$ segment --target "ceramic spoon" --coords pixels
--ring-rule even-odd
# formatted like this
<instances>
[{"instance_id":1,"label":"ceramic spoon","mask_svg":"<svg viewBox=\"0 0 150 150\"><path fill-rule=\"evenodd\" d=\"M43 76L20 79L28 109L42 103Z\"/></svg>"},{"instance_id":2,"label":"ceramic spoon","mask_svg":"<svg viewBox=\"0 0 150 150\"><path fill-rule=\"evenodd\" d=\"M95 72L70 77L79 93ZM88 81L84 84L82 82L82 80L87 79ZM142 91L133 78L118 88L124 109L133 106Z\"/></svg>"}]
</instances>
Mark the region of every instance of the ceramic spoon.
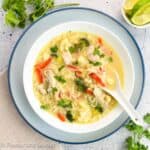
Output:
<instances>
[{"instance_id":1,"label":"ceramic spoon","mask_svg":"<svg viewBox=\"0 0 150 150\"><path fill-rule=\"evenodd\" d=\"M114 90L109 90L109 89L105 87L101 87L101 89L109 94L114 97L117 101L127 113L130 117L135 123L144 127L147 128L147 125L144 123L143 118L140 113L136 110L135 109L134 107L130 102L125 96L122 92L120 84L120 81L117 73L115 71L116 85L116 86ZM95 89L95 93L96 91L98 89Z\"/></svg>"}]
</instances>

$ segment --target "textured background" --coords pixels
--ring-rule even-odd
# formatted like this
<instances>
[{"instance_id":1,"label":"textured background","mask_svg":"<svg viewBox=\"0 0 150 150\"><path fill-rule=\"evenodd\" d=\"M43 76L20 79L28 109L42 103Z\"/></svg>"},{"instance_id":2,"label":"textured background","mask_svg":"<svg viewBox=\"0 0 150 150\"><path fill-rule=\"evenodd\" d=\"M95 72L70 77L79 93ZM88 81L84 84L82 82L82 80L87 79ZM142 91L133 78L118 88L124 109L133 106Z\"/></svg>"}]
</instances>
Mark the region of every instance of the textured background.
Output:
<instances>
[{"instance_id":1,"label":"textured background","mask_svg":"<svg viewBox=\"0 0 150 150\"><path fill-rule=\"evenodd\" d=\"M13 104L8 92L7 79L7 66L10 54L15 43L19 36L23 30L19 29L12 29L4 25L4 12L0 8L0 150L81 150L85 149L88 150L124 150L124 140L129 134L126 129L122 128L114 134L107 138L101 141L96 142L91 144L81 145L70 145L60 144L45 138L40 135L31 129L23 120L19 115L16 110ZM144 114L149 111L150 113L150 101L149 96L150 86L150 82L149 78L150 74L150 53L149 49L150 41L150 28L144 29L136 29L131 27L126 23L124 21L121 15L120 8L121 8L122 0L90 0L92 1L86 0L67 0L65 1L61 0L57 0L57 3L68 2L79 2L83 6L84 6L100 10L112 16L121 22L133 35L137 41L141 49L144 58L146 71L146 78L145 87L141 101L138 107L138 111ZM150 145L150 142L144 141L145 142Z\"/></svg>"}]
</instances>

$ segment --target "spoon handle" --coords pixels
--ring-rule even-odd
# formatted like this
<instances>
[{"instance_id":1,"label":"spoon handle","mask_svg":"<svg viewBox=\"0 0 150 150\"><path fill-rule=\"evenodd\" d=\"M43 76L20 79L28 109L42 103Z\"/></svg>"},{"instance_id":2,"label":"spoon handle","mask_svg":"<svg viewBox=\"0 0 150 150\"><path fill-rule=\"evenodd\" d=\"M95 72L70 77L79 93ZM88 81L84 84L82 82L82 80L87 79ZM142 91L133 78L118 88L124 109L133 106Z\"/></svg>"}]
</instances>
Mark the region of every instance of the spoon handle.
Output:
<instances>
[{"instance_id":1,"label":"spoon handle","mask_svg":"<svg viewBox=\"0 0 150 150\"><path fill-rule=\"evenodd\" d=\"M114 97L126 112L134 122L135 123L138 125L140 125L146 128L147 128L147 126L145 122L144 123L142 115L134 108L134 107L130 102L125 96L122 92L120 84L120 80L118 75L115 71L114 74L115 72L116 82L116 87L115 92L106 88L103 87L102 89Z\"/></svg>"},{"instance_id":2,"label":"spoon handle","mask_svg":"<svg viewBox=\"0 0 150 150\"><path fill-rule=\"evenodd\" d=\"M120 89L117 90L117 94L116 92L112 92L111 90L104 88L103 89L103 90L113 96L121 106L126 112L135 123L144 127L146 127L148 126L144 123L142 115L138 112L130 102L131 101L128 101L126 97L124 95Z\"/></svg>"},{"instance_id":3,"label":"spoon handle","mask_svg":"<svg viewBox=\"0 0 150 150\"><path fill-rule=\"evenodd\" d=\"M142 115L138 112L130 102L131 101L126 100L128 99L126 98L125 97L122 93L123 92L118 92L116 96L114 97L117 98L118 103L120 104L130 117L136 124L143 126L145 126L145 123L144 123Z\"/></svg>"}]
</instances>

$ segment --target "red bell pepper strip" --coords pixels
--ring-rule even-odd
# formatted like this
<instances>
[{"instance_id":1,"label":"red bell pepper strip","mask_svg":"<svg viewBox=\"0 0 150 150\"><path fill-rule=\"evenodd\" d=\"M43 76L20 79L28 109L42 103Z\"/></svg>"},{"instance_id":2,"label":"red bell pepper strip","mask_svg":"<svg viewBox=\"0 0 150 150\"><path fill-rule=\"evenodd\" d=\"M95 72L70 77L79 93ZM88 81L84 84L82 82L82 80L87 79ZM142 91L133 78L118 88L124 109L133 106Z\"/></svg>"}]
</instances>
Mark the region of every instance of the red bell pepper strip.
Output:
<instances>
[{"instance_id":1,"label":"red bell pepper strip","mask_svg":"<svg viewBox=\"0 0 150 150\"><path fill-rule=\"evenodd\" d=\"M37 76L37 79L39 83L43 83L44 79L42 72L42 68L43 70L52 60L52 58L48 58L48 59L41 63L35 65L35 72Z\"/></svg>"},{"instance_id":2,"label":"red bell pepper strip","mask_svg":"<svg viewBox=\"0 0 150 150\"><path fill-rule=\"evenodd\" d=\"M81 77L82 73L79 69L79 68L73 65L67 65L67 67L71 70L75 72L76 77Z\"/></svg>"},{"instance_id":3,"label":"red bell pepper strip","mask_svg":"<svg viewBox=\"0 0 150 150\"><path fill-rule=\"evenodd\" d=\"M99 37L98 40L98 44L101 45L103 44L103 41L101 37Z\"/></svg>"},{"instance_id":4,"label":"red bell pepper strip","mask_svg":"<svg viewBox=\"0 0 150 150\"><path fill-rule=\"evenodd\" d=\"M39 68L35 68L35 72L37 77L37 79L39 83L43 83L44 79L42 73L42 72Z\"/></svg>"},{"instance_id":5,"label":"red bell pepper strip","mask_svg":"<svg viewBox=\"0 0 150 150\"><path fill-rule=\"evenodd\" d=\"M44 69L47 65L51 63L52 59L53 58L49 58L43 62L40 63L35 65L35 68Z\"/></svg>"},{"instance_id":6,"label":"red bell pepper strip","mask_svg":"<svg viewBox=\"0 0 150 150\"><path fill-rule=\"evenodd\" d=\"M67 67L73 71L79 71L79 70L76 66L72 65L67 65Z\"/></svg>"},{"instance_id":7,"label":"red bell pepper strip","mask_svg":"<svg viewBox=\"0 0 150 150\"><path fill-rule=\"evenodd\" d=\"M58 112L57 115L57 116L60 120L64 122L66 119L64 115L62 113Z\"/></svg>"},{"instance_id":8,"label":"red bell pepper strip","mask_svg":"<svg viewBox=\"0 0 150 150\"><path fill-rule=\"evenodd\" d=\"M95 73L90 73L89 76L99 84L104 87L105 85L101 78Z\"/></svg>"},{"instance_id":9,"label":"red bell pepper strip","mask_svg":"<svg viewBox=\"0 0 150 150\"><path fill-rule=\"evenodd\" d=\"M93 93L92 89L88 89L90 88L86 89L86 93L90 95L93 95Z\"/></svg>"},{"instance_id":10,"label":"red bell pepper strip","mask_svg":"<svg viewBox=\"0 0 150 150\"><path fill-rule=\"evenodd\" d=\"M75 72L76 77L81 77L82 73L79 69L79 68L73 65L67 65L67 67L71 70Z\"/></svg>"},{"instance_id":11,"label":"red bell pepper strip","mask_svg":"<svg viewBox=\"0 0 150 150\"><path fill-rule=\"evenodd\" d=\"M76 77L80 78L82 76L82 72L80 71L75 71L75 73Z\"/></svg>"}]
</instances>

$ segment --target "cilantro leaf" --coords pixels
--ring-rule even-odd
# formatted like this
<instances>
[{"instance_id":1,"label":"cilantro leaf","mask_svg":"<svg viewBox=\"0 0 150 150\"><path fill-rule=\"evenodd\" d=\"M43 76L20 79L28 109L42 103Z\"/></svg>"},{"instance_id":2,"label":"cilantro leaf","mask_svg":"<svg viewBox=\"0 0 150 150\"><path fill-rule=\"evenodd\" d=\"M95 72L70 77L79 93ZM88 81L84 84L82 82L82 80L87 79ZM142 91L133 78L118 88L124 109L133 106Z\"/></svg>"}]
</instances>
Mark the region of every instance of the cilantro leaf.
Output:
<instances>
[{"instance_id":1,"label":"cilantro leaf","mask_svg":"<svg viewBox=\"0 0 150 150\"><path fill-rule=\"evenodd\" d=\"M130 136L130 137L127 138L125 142L126 142L126 146L128 150L148 150L148 146L143 145L143 144L138 141L138 143L135 139L135 138Z\"/></svg>"},{"instance_id":2,"label":"cilantro leaf","mask_svg":"<svg viewBox=\"0 0 150 150\"><path fill-rule=\"evenodd\" d=\"M56 53L58 51L58 47L56 45L50 48L51 52Z\"/></svg>"},{"instance_id":3,"label":"cilantro leaf","mask_svg":"<svg viewBox=\"0 0 150 150\"><path fill-rule=\"evenodd\" d=\"M64 67L65 69L65 65L63 65L59 67L58 70L59 71L61 71Z\"/></svg>"},{"instance_id":4,"label":"cilantro leaf","mask_svg":"<svg viewBox=\"0 0 150 150\"><path fill-rule=\"evenodd\" d=\"M74 120L73 116L70 110L68 111L67 111L66 115L67 119L71 122Z\"/></svg>"},{"instance_id":5,"label":"cilantro leaf","mask_svg":"<svg viewBox=\"0 0 150 150\"><path fill-rule=\"evenodd\" d=\"M10 9L12 2L13 1L8 0L4 0L2 4L2 8L6 11L6 10Z\"/></svg>"},{"instance_id":6,"label":"cilantro leaf","mask_svg":"<svg viewBox=\"0 0 150 150\"><path fill-rule=\"evenodd\" d=\"M84 82L83 79L79 78L75 79L75 84L77 85L77 89L82 92L85 92L87 88L87 87Z\"/></svg>"},{"instance_id":7,"label":"cilantro leaf","mask_svg":"<svg viewBox=\"0 0 150 150\"><path fill-rule=\"evenodd\" d=\"M70 46L69 49L70 53L72 53L76 52L76 46L74 45L75 46Z\"/></svg>"},{"instance_id":8,"label":"cilantro leaf","mask_svg":"<svg viewBox=\"0 0 150 150\"><path fill-rule=\"evenodd\" d=\"M24 28L27 23L27 22L31 21L32 22L36 20L40 17L44 15L48 11L56 7L62 7L66 6L79 5L78 3L67 3L58 5L54 5L54 0L3 0L2 7L6 12L5 19L6 24L11 26L12 27L19 27ZM30 11L26 11L30 9L28 8L31 8ZM31 12L31 13L28 12L32 11Z\"/></svg>"},{"instance_id":9,"label":"cilantro leaf","mask_svg":"<svg viewBox=\"0 0 150 150\"><path fill-rule=\"evenodd\" d=\"M20 23L20 19L19 19L14 11L10 9L11 10L8 10L6 15L5 16L5 21L7 25L11 25L13 27L19 24Z\"/></svg>"},{"instance_id":10,"label":"cilantro leaf","mask_svg":"<svg viewBox=\"0 0 150 150\"><path fill-rule=\"evenodd\" d=\"M25 1L21 0L23 1L15 0L16 1L12 0L9 1L5 0L7 1L3 1L3 8L6 12L7 11L5 16L5 20L6 24L11 26L13 27L17 26L21 27L21 28L25 26L26 19L27 15L25 5Z\"/></svg>"},{"instance_id":11,"label":"cilantro leaf","mask_svg":"<svg viewBox=\"0 0 150 150\"><path fill-rule=\"evenodd\" d=\"M46 110L50 109L50 108L49 104L43 104L39 107L42 109Z\"/></svg>"},{"instance_id":12,"label":"cilantro leaf","mask_svg":"<svg viewBox=\"0 0 150 150\"><path fill-rule=\"evenodd\" d=\"M57 57L58 55L57 56L58 47L56 45L50 48L51 54L51 56Z\"/></svg>"},{"instance_id":13,"label":"cilantro leaf","mask_svg":"<svg viewBox=\"0 0 150 150\"><path fill-rule=\"evenodd\" d=\"M90 44L88 40L89 39L84 38L80 38L82 39L79 39L78 43L76 43L72 46L69 47L70 54L71 53L78 52L78 51L83 49L84 47L88 47Z\"/></svg>"},{"instance_id":14,"label":"cilantro leaf","mask_svg":"<svg viewBox=\"0 0 150 150\"><path fill-rule=\"evenodd\" d=\"M150 131L149 130L145 130L144 133L143 133L146 138L150 140Z\"/></svg>"},{"instance_id":15,"label":"cilantro leaf","mask_svg":"<svg viewBox=\"0 0 150 150\"><path fill-rule=\"evenodd\" d=\"M144 117L144 121L148 124L150 124L150 113L147 113Z\"/></svg>"},{"instance_id":16,"label":"cilantro leaf","mask_svg":"<svg viewBox=\"0 0 150 150\"><path fill-rule=\"evenodd\" d=\"M144 131L144 128L142 126L135 124L131 119L128 124L127 123L126 128L130 131L140 135L142 135Z\"/></svg>"},{"instance_id":17,"label":"cilantro leaf","mask_svg":"<svg viewBox=\"0 0 150 150\"><path fill-rule=\"evenodd\" d=\"M111 62L113 62L113 58L112 57L108 57L108 61Z\"/></svg>"},{"instance_id":18,"label":"cilantro leaf","mask_svg":"<svg viewBox=\"0 0 150 150\"><path fill-rule=\"evenodd\" d=\"M100 47L96 47L94 50L93 55L97 55L101 58L104 58L105 56L105 54L100 51L99 48Z\"/></svg>"},{"instance_id":19,"label":"cilantro leaf","mask_svg":"<svg viewBox=\"0 0 150 150\"><path fill-rule=\"evenodd\" d=\"M101 66L102 64L102 63L98 61L94 62L93 61L89 61L89 63L95 66Z\"/></svg>"},{"instance_id":20,"label":"cilantro leaf","mask_svg":"<svg viewBox=\"0 0 150 150\"><path fill-rule=\"evenodd\" d=\"M102 113L104 111L102 106L100 106L102 105L98 103L95 108L98 112Z\"/></svg>"},{"instance_id":21,"label":"cilantro leaf","mask_svg":"<svg viewBox=\"0 0 150 150\"><path fill-rule=\"evenodd\" d=\"M58 81L62 83L65 83L67 81L61 76L54 76L54 78Z\"/></svg>"},{"instance_id":22,"label":"cilantro leaf","mask_svg":"<svg viewBox=\"0 0 150 150\"><path fill-rule=\"evenodd\" d=\"M28 0L28 4L32 5L33 6L33 10L32 13L29 14L29 20L32 22L36 20L40 17L44 15L48 10L54 7L54 0Z\"/></svg>"},{"instance_id":23,"label":"cilantro leaf","mask_svg":"<svg viewBox=\"0 0 150 150\"><path fill-rule=\"evenodd\" d=\"M99 47L94 49L93 55L96 55L100 56L100 54Z\"/></svg>"},{"instance_id":24,"label":"cilantro leaf","mask_svg":"<svg viewBox=\"0 0 150 150\"><path fill-rule=\"evenodd\" d=\"M82 47L88 47L90 44L87 38L81 38L79 41L80 45L82 45Z\"/></svg>"},{"instance_id":25,"label":"cilantro leaf","mask_svg":"<svg viewBox=\"0 0 150 150\"><path fill-rule=\"evenodd\" d=\"M58 106L60 106L64 108L72 108L72 102L70 100L66 99L62 99L58 101Z\"/></svg>"},{"instance_id":26,"label":"cilantro leaf","mask_svg":"<svg viewBox=\"0 0 150 150\"><path fill-rule=\"evenodd\" d=\"M104 58L106 56L104 54L100 54L100 58Z\"/></svg>"},{"instance_id":27,"label":"cilantro leaf","mask_svg":"<svg viewBox=\"0 0 150 150\"><path fill-rule=\"evenodd\" d=\"M126 146L128 150L148 150L148 146L145 146L145 145L141 143L141 141L144 137L150 140L150 131L141 126L136 124L135 124L131 119L125 127L130 131L131 131L131 135L133 136L128 137L125 142L126 142ZM149 123L150 119L150 113L147 113L143 118L144 121L149 124L150 122Z\"/></svg>"},{"instance_id":28,"label":"cilantro leaf","mask_svg":"<svg viewBox=\"0 0 150 150\"><path fill-rule=\"evenodd\" d=\"M58 90L56 87L52 87L52 94L54 95Z\"/></svg>"}]
</instances>

